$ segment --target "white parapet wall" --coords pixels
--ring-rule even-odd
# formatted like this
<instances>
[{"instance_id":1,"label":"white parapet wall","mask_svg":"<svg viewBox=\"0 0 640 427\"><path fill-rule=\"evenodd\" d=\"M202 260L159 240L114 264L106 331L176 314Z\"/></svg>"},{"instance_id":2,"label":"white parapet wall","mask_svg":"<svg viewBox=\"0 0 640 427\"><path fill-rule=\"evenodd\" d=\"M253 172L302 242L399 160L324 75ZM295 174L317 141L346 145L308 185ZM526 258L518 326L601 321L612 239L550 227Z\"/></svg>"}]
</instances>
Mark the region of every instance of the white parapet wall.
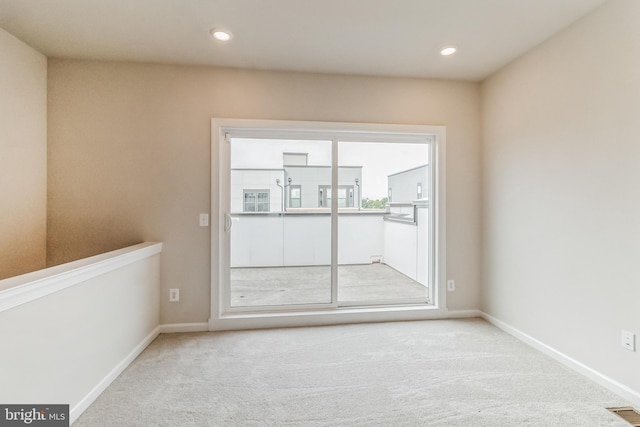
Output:
<instances>
[{"instance_id":1,"label":"white parapet wall","mask_svg":"<svg viewBox=\"0 0 640 427\"><path fill-rule=\"evenodd\" d=\"M312 213L283 214L278 213L232 214L231 243L231 268L329 265L331 261L331 219L329 213ZM385 220L386 212L373 212L355 211L338 214L338 261L339 265L366 264L379 260L421 284L428 286L429 226L427 203L403 204L407 218L398 220Z\"/></svg>"},{"instance_id":2,"label":"white parapet wall","mask_svg":"<svg viewBox=\"0 0 640 427\"><path fill-rule=\"evenodd\" d=\"M69 404L72 423L90 404L159 333L159 284L161 243L143 243L134 246L15 277L0 281L0 365L2 369L0 400L3 404Z\"/></svg>"},{"instance_id":3,"label":"white parapet wall","mask_svg":"<svg viewBox=\"0 0 640 427\"><path fill-rule=\"evenodd\" d=\"M384 262L396 270L402 273L413 280L417 280L417 258L416 253L418 245L418 229L416 223L385 221L384 226Z\"/></svg>"},{"instance_id":4,"label":"white parapet wall","mask_svg":"<svg viewBox=\"0 0 640 427\"><path fill-rule=\"evenodd\" d=\"M429 235L429 213L427 200L418 200L410 204L400 203L391 206L391 215L385 218L384 225L384 263L423 285L428 286L429 280L429 246L430 242Z\"/></svg>"},{"instance_id":5,"label":"white parapet wall","mask_svg":"<svg viewBox=\"0 0 640 427\"><path fill-rule=\"evenodd\" d=\"M305 213L281 215L282 214L232 214L233 225L231 231L231 267L261 267L327 265L331 264L331 218L329 213ZM379 259L383 257L384 246L383 237L383 213L352 212L339 214L338 227L340 231L338 243L339 264L362 264L371 263L372 258Z\"/></svg>"}]
</instances>

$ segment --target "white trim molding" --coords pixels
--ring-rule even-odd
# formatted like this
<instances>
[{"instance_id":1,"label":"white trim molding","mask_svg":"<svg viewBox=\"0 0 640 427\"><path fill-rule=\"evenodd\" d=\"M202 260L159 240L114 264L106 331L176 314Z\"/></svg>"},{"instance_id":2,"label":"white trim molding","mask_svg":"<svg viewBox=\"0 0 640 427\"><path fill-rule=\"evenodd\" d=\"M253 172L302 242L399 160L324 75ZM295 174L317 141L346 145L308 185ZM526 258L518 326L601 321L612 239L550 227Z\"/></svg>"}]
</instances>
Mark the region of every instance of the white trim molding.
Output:
<instances>
[{"instance_id":1,"label":"white trim molding","mask_svg":"<svg viewBox=\"0 0 640 427\"><path fill-rule=\"evenodd\" d=\"M415 306L363 307L354 307L335 310L297 311L273 313L232 314L217 319L209 319L209 331L243 330L250 329L281 328L307 326L323 326L354 323L368 323L402 321L434 320L441 319L469 318L480 317L480 310L467 310L451 311L430 306L419 305Z\"/></svg>"},{"instance_id":2,"label":"white trim molding","mask_svg":"<svg viewBox=\"0 0 640 427\"><path fill-rule=\"evenodd\" d=\"M513 336L582 375L615 393L632 403L636 407L640 406L640 392L634 390L624 385L559 351L504 322L484 312L480 312L483 319L507 333Z\"/></svg>"}]
</instances>

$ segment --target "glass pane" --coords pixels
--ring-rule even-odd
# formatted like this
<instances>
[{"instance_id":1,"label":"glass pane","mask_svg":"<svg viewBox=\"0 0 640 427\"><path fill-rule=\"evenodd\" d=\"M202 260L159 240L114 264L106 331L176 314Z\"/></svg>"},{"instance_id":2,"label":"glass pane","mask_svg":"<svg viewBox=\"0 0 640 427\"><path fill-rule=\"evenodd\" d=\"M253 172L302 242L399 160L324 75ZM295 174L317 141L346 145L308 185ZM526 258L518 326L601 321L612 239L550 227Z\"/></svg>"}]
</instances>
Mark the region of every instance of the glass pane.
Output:
<instances>
[{"instance_id":1,"label":"glass pane","mask_svg":"<svg viewBox=\"0 0 640 427\"><path fill-rule=\"evenodd\" d=\"M392 302L426 302L429 298L428 267L429 245L429 216L427 199L418 200L416 192L418 181L426 191L429 187L428 144L347 142L339 142L339 185L347 189L353 188L353 195L349 194L350 206L339 210L338 227L338 300L341 305ZM339 191L341 208L343 193ZM392 193L394 198L393 203L389 199Z\"/></svg>"},{"instance_id":2,"label":"glass pane","mask_svg":"<svg viewBox=\"0 0 640 427\"><path fill-rule=\"evenodd\" d=\"M346 189L344 188L339 188L338 191L338 207L347 207L346 198Z\"/></svg>"},{"instance_id":3,"label":"glass pane","mask_svg":"<svg viewBox=\"0 0 640 427\"><path fill-rule=\"evenodd\" d=\"M331 141L311 141L231 138L231 170L230 189L232 226L230 230L231 245L229 294L231 307L256 307L331 303L331 220L329 211L318 211L321 206L318 190L321 186L331 185Z\"/></svg>"}]
</instances>

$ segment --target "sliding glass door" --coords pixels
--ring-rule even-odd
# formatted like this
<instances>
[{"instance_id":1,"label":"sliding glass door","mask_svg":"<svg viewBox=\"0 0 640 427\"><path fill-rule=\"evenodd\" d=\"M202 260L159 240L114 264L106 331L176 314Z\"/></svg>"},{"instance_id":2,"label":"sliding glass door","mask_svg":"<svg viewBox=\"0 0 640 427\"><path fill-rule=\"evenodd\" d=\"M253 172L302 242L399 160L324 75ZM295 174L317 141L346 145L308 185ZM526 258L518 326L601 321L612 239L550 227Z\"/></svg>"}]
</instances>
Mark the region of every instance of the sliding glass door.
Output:
<instances>
[{"instance_id":1,"label":"sliding glass door","mask_svg":"<svg viewBox=\"0 0 640 427\"><path fill-rule=\"evenodd\" d=\"M434 296L434 216L430 204L434 193L433 138L423 135L334 132L266 131L242 128L225 133L226 145L220 152L222 169L220 180L221 243L220 250L221 269L219 294L221 313L243 313L272 311L334 309L350 306L370 306L408 304L431 304Z\"/></svg>"}]
</instances>

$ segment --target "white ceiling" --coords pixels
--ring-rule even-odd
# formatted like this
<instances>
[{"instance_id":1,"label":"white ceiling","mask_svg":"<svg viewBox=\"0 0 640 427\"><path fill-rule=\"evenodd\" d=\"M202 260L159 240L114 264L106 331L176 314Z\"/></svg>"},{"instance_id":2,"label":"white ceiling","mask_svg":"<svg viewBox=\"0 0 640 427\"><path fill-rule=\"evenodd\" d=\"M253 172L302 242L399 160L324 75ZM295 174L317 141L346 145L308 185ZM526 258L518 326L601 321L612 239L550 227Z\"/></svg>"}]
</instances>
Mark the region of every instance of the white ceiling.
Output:
<instances>
[{"instance_id":1,"label":"white ceiling","mask_svg":"<svg viewBox=\"0 0 640 427\"><path fill-rule=\"evenodd\" d=\"M601 4L606 0L0 0L0 26L47 56L180 64L210 65L260 69L372 75L481 80ZM219 26L229 29L235 36L228 44L213 41L208 30ZM459 52L451 57L440 57L439 52L444 45L456 45Z\"/></svg>"}]
</instances>

